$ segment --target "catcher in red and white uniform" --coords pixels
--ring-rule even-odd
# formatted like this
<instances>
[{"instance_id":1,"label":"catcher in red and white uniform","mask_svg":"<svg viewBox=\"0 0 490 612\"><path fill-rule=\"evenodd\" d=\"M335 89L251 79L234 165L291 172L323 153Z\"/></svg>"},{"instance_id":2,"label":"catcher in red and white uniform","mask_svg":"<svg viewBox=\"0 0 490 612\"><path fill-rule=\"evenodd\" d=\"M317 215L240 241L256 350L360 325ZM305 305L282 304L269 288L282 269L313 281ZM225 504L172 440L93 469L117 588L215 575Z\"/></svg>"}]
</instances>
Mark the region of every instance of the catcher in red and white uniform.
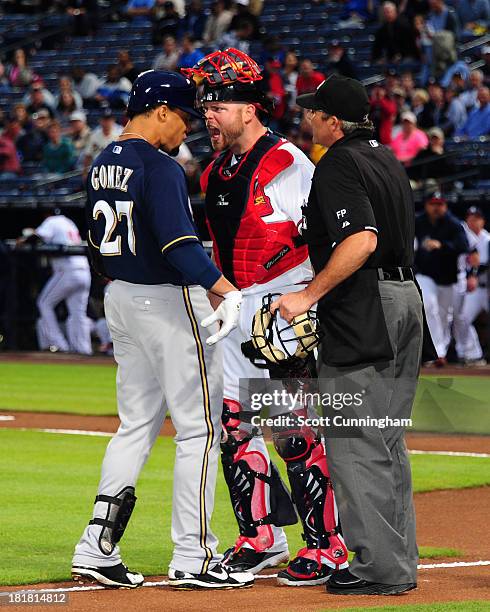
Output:
<instances>
[{"instance_id":1,"label":"catcher in red and white uniform","mask_svg":"<svg viewBox=\"0 0 490 612\"><path fill-rule=\"evenodd\" d=\"M213 149L221 154L202 174L201 185L206 195L205 202L207 222L213 242L213 256L218 267L242 291L243 299L238 327L222 341L224 362L224 394L222 456L223 467L240 533L234 546L226 551L224 562L240 571L256 572L289 561L288 545L282 526L298 522L288 492L270 458L262 436L257 436L250 423L251 407L240 405L240 382L247 385L247 379L269 378L269 371L258 368L242 354L241 344L250 340L251 322L265 295L271 293L289 293L312 279L308 252L299 232L302 216L302 206L308 199L314 167L310 160L293 144L273 133L263 123L273 108L260 87L260 69L250 57L232 48L206 55L194 68L182 71L202 85L202 105ZM293 500L303 525L305 546L278 576L278 583L292 585L314 585L326 582L334 570L347 566L347 551L338 530L337 512L323 444L316 432L302 429L274 439L276 449L287 465Z\"/></svg>"}]
</instances>

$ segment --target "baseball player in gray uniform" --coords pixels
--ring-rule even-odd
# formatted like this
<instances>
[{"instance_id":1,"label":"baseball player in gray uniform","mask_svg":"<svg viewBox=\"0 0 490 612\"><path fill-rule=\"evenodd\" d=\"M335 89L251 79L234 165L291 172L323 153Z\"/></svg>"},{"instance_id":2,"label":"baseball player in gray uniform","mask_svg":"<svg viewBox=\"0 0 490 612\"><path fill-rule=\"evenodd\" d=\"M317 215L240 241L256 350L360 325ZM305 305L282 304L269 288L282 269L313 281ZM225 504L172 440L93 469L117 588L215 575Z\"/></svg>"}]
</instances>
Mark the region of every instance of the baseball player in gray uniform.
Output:
<instances>
[{"instance_id":1,"label":"baseball player in gray uniform","mask_svg":"<svg viewBox=\"0 0 490 612\"><path fill-rule=\"evenodd\" d=\"M146 71L135 80L128 105L129 122L122 135L99 155L89 171L87 211L90 249L95 268L113 281L105 296L105 310L118 366L117 396L120 427L106 449L93 516L76 547L71 572L76 581L95 581L106 586L133 588L143 584L143 576L122 564L118 543L123 534L136 501L135 485L168 411L177 432L172 521L173 556L169 567L169 585L183 589L237 588L253 585L253 576L245 572L234 572L220 563L216 538L210 529L219 451L222 392L221 346L214 344L236 326L242 294L215 268L199 240L189 204L183 169L167 154L176 151L186 136L191 116L200 116L194 109L195 89L189 80L177 73ZM212 311L205 289L225 298L217 311ZM223 322L218 332L216 321Z\"/></svg>"}]
</instances>

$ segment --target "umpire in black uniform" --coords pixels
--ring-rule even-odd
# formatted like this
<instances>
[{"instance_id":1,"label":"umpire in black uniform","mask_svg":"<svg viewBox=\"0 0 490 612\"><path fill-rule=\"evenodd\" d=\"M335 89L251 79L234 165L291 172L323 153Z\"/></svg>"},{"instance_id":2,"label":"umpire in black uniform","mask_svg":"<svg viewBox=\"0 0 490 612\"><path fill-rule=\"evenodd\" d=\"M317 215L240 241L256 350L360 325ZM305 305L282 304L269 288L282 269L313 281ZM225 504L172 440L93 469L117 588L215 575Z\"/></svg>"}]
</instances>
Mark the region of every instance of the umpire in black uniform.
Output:
<instances>
[{"instance_id":1,"label":"umpire in black uniform","mask_svg":"<svg viewBox=\"0 0 490 612\"><path fill-rule=\"evenodd\" d=\"M305 109L312 126L313 141L329 148L315 170L308 203L305 209L303 235L306 239L316 276L304 290L282 296L270 307L289 320L318 303L318 312L325 334L319 357L320 390L362 394L361 406L347 405L335 415L338 428L325 430L328 460L346 544L356 555L349 569L336 572L327 584L327 592L338 594L396 594L415 588L418 557L410 468L404 437L404 427L397 424L400 419L410 419L421 359L423 323L423 307L412 269L414 237L414 205L408 177L390 150L375 141L369 116L369 101L364 87L356 80L334 75L329 78L313 93L298 97L297 103ZM366 420L350 431L342 426L344 417ZM375 419L380 426L371 426Z\"/></svg>"}]
</instances>

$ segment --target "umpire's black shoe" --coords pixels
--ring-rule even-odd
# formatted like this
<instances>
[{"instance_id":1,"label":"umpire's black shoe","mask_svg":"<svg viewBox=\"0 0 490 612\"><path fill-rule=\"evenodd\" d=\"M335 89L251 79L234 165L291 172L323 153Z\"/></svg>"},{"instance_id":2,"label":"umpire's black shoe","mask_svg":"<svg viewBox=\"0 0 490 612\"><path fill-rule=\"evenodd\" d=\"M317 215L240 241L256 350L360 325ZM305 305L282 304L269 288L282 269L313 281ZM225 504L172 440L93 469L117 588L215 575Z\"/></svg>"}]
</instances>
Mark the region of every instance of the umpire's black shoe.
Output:
<instances>
[{"instance_id":1,"label":"umpire's black shoe","mask_svg":"<svg viewBox=\"0 0 490 612\"><path fill-rule=\"evenodd\" d=\"M232 547L225 552L222 563L234 572L248 572L255 574L266 568L272 568L289 561L289 551L287 550L276 552L258 552L250 548L241 546L240 548Z\"/></svg>"},{"instance_id":2,"label":"umpire's black shoe","mask_svg":"<svg viewBox=\"0 0 490 612\"><path fill-rule=\"evenodd\" d=\"M334 573L327 584L326 589L328 593L339 595L397 595L411 590L417 587L417 583L398 584L394 585L372 582L357 578L347 568Z\"/></svg>"},{"instance_id":3,"label":"umpire's black shoe","mask_svg":"<svg viewBox=\"0 0 490 612\"><path fill-rule=\"evenodd\" d=\"M143 584L144 578L141 574L130 571L124 564L120 564L108 567L101 567L85 565L72 565L72 577L74 581L84 584L91 583L97 583L104 586L112 588L137 588Z\"/></svg>"}]
</instances>

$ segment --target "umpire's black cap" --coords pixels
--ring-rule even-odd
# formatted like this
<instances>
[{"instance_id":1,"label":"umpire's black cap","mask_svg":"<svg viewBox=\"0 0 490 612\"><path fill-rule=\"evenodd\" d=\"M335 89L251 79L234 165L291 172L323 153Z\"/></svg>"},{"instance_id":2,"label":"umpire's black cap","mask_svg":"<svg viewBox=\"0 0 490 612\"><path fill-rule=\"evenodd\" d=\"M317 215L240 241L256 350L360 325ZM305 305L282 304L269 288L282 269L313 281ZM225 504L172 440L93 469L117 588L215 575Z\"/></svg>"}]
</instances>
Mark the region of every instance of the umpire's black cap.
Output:
<instances>
[{"instance_id":1,"label":"umpire's black cap","mask_svg":"<svg viewBox=\"0 0 490 612\"><path fill-rule=\"evenodd\" d=\"M191 115L202 119L202 115L195 109L196 95L196 89L194 84L191 80L180 74L172 72L152 70L148 70L140 74L134 82L128 103L127 110L137 113L140 113L159 104L167 104L168 106L178 108Z\"/></svg>"},{"instance_id":2,"label":"umpire's black cap","mask_svg":"<svg viewBox=\"0 0 490 612\"><path fill-rule=\"evenodd\" d=\"M365 87L358 81L354 79L335 74L329 77L319 85L315 92L301 95L297 97L296 102L300 107L315 110L320 110L330 115L333 115L342 120L354 122L362 122L368 119L370 108L369 99Z\"/></svg>"}]
</instances>

